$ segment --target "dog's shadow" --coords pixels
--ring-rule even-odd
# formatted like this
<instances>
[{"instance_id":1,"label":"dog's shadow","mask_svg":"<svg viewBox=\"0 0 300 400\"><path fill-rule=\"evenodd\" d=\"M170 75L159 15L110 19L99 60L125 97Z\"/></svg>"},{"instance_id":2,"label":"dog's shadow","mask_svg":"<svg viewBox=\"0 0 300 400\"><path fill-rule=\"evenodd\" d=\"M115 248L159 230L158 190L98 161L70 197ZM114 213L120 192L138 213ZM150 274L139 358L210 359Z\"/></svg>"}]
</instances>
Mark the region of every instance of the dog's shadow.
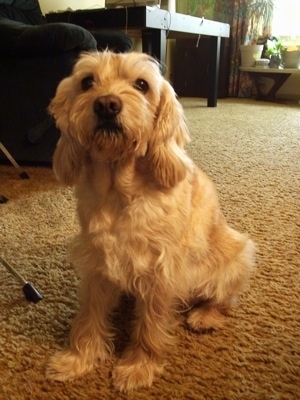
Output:
<instances>
[{"instance_id":1,"label":"dog's shadow","mask_svg":"<svg viewBox=\"0 0 300 400\"><path fill-rule=\"evenodd\" d=\"M116 331L115 334L114 344L115 348L115 353L117 357L121 357L125 350L128 346L130 341L130 335L134 319L135 298L129 295L123 294L120 298L119 304L112 314L111 319L113 325Z\"/></svg>"}]
</instances>

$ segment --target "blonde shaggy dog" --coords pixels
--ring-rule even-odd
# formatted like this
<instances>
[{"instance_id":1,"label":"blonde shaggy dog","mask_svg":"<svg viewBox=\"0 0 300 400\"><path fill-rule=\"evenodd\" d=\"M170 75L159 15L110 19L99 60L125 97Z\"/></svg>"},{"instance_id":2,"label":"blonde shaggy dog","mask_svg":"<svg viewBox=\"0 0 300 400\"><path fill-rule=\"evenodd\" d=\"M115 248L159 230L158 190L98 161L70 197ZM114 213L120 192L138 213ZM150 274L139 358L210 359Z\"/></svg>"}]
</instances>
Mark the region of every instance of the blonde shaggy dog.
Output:
<instances>
[{"instance_id":1,"label":"blonde shaggy dog","mask_svg":"<svg viewBox=\"0 0 300 400\"><path fill-rule=\"evenodd\" d=\"M83 55L78 61L71 76L61 81L49 109L62 133L54 155L54 171L59 180L65 185L76 185L81 232L73 245L72 258L81 278L80 309L71 330L69 349L52 356L46 372L49 378L63 381L73 379L91 370L99 360L104 361L113 351L114 330L110 322L110 315L116 307L121 293L133 295L135 299L135 316L129 345L114 369L113 378L115 387L123 391L151 385L155 374L162 371L162 359L172 343L174 326L171 322L175 307L180 303L188 310L187 323L195 332L221 327L224 313L244 286L254 263L254 245L250 239L229 227L221 211L213 183L190 159L183 148L189 137L181 106L171 86L161 75L158 63L148 55L139 53L117 54L105 52Z\"/></svg>"}]
</instances>

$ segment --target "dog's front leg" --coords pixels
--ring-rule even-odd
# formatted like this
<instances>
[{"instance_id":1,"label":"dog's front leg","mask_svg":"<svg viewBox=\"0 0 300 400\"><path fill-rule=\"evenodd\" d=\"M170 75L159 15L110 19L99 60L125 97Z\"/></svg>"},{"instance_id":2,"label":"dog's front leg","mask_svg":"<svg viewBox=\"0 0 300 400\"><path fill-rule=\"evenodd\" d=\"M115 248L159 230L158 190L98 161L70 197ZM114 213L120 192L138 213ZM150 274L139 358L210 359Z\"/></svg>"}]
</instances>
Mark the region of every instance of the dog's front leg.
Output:
<instances>
[{"instance_id":1,"label":"dog's front leg","mask_svg":"<svg viewBox=\"0 0 300 400\"><path fill-rule=\"evenodd\" d=\"M166 291L154 289L144 297L138 296L136 299L136 319L134 323L131 339L131 343L122 358L118 363L113 373L114 386L121 391L126 392L139 387L150 387L152 383L155 373L161 373L163 368L162 365L162 360L168 348L173 342L170 311L171 297Z\"/></svg>"},{"instance_id":2,"label":"dog's front leg","mask_svg":"<svg viewBox=\"0 0 300 400\"><path fill-rule=\"evenodd\" d=\"M113 284L102 277L94 274L93 275L82 278L81 297L81 307L73 323L70 335L70 347L63 351L59 352L50 358L46 372L47 378L62 381L71 380L90 371L98 360L104 360L109 356L113 348L113 333L108 320L108 314L116 305L118 297L118 290Z\"/></svg>"}]
</instances>

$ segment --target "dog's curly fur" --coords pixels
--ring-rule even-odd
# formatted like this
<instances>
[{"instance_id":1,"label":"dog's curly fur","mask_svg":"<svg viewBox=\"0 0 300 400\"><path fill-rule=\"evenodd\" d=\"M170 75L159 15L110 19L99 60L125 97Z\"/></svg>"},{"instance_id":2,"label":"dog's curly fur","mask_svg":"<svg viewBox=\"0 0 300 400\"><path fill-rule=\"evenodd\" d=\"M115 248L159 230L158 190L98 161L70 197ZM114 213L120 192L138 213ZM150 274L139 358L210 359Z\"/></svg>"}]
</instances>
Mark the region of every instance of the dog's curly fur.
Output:
<instances>
[{"instance_id":1,"label":"dog's curly fur","mask_svg":"<svg viewBox=\"0 0 300 400\"><path fill-rule=\"evenodd\" d=\"M203 331L221 326L224 312L243 288L254 265L254 245L250 239L229 227L221 211L213 183L190 159L183 147L189 139L182 108L171 86L161 75L158 63L147 55L139 53L115 54L107 51L100 54L96 53L82 55L75 66L72 75L61 82L49 109L61 131L61 136L54 155L53 165L56 176L63 184L76 186L81 232L73 245L72 258L81 278L80 309L70 332L70 348L51 357L47 369L48 378L64 381L77 377L91 370L98 360L105 360L113 350L114 331L109 318L123 291L135 297L135 317L129 346L113 371L114 385L123 392L142 386L150 386L155 373L162 371L162 360L173 339L172 317L175 306L181 303L188 309L187 323L195 331Z\"/></svg>"}]
</instances>

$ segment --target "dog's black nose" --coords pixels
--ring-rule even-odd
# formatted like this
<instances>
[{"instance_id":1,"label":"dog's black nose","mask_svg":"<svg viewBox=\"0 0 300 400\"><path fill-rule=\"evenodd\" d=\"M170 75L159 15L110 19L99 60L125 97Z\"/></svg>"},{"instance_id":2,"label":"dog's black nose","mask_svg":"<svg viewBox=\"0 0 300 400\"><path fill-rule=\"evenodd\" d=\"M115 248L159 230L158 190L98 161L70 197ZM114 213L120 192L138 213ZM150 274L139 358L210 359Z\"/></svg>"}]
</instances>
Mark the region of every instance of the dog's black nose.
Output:
<instances>
[{"instance_id":1,"label":"dog's black nose","mask_svg":"<svg viewBox=\"0 0 300 400\"><path fill-rule=\"evenodd\" d=\"M114 118L117 114L119 114L122 108L122 103L119 97L112 95L105 95L107 96L102 96L97 98L94 102L94 111L98 116L98 117L106 119L110 119Z\"/></svg>"}]
</instances>

